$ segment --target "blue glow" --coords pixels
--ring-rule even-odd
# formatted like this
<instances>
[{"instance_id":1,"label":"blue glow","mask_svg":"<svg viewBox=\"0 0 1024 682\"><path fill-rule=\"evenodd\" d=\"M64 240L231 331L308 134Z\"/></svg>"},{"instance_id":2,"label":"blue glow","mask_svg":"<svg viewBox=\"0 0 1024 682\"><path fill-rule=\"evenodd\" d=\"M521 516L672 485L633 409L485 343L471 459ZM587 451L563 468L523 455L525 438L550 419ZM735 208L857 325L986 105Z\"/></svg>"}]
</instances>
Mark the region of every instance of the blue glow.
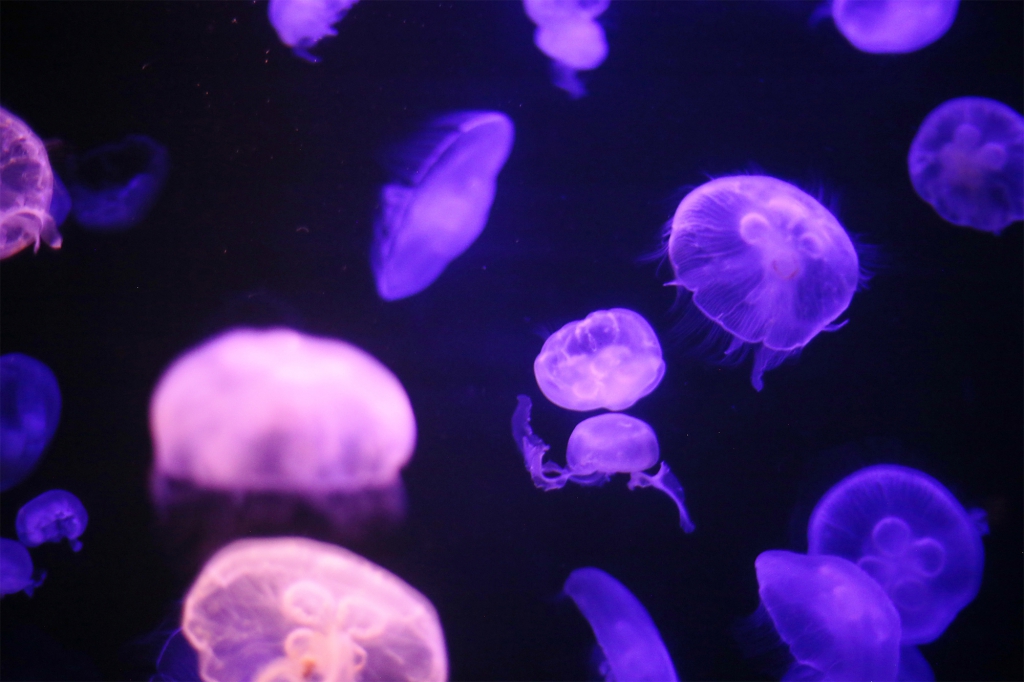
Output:
<instances>
[{"instance_id":1,"label":"blue glow","mask_svg":"<svg viewBox=\"0 0 1024 682\"><path fill-rule=\"evenodd\" d=\"M292 48L294 53L301 58L313 63L320 61L309 52L321 39L337 35L333 25L341 21L349 10L358 0L270 0L268 8L268 17L282 43Z\"/></svg>"},{"instance_id":2,"label":"blue glow","mask_svg":"<svg viewBox=\"0 0 1024 682\"><path fill-rule=\"evenodd\" d=\"M0 108L0 172L3 182L0 198L0 259L12 256L30 245L37 252L41 241L55 249L61 248L62 239L55 222L49 212L52 197L54 177L45 146L28 125L5 109Z\"/></svg>"},{"instance_id":3,"label":"blue glow","mask_svg":"<svg viewBox=\"0 0 1024 682\"><path fill-rule=\"evenodd\" d=\"M19 542L0 537L0 597L22 591L31 596L35 588L42 584L44 576L37 580L33 579L34 570L32 560L26 548Z\"/></svg>"},{"instance_id":4,"label":"blue glow","mask_svg":"<svg viewBox=\"0 0 1024 682\"><path fill-rule=\"evenodd\" d=\"M831 12L837 28L852 45L861 51L869 53L908 53L924 48L941 38L950 28L956 16L959 0L832 0Z\"/></svg>"},{"instance_id":5,"label":"blue glow","mask_svg":"<svg viewBox=\"0 0 1024 682\"><path fill-rule=\"evenodd\" d=\"M26 355L13 353L0 356L0 490L8 490L29 476L55 433L61 413L61 393L55 377L45 364Z\"/></svg>"},{"instance_id":6,"label":"blue glow","mask_svg":"<svg viewBox=\"0 0 1024 682\"><path fill-rule=\"evenodd\" d=\"M54 221L56 226L59 227L63 224L71 212L72 200L69 192L64 184L55 172L53 190L49 212Z\"/></svg>"},{"instance_id":7,"label":"blue glow","mask_svg":"<svg viewBox=\"0 0 1024 682\"><path fill-rule=\"evenodd\" d=\"M58 542L66 538L74 552L81 551L82 545L78 539L84 532L88 524L88 515L80 500L72 493L62 490L49 490L25 504L19 511L16 518L16 528L19 539L26 547L34 547L47 542Z\"/></svg>"},{"instance_id":8,"label":"blue glow","mask_svg":"<svg viewBox=\"0 0 1024 682\"><path fill-rule=\"evenodd\" d=\"M916 646L901 646L900 651L900 659L897 677L898 682L934 682L935 676L929 664Z\"/></svg>"}]
</instances>

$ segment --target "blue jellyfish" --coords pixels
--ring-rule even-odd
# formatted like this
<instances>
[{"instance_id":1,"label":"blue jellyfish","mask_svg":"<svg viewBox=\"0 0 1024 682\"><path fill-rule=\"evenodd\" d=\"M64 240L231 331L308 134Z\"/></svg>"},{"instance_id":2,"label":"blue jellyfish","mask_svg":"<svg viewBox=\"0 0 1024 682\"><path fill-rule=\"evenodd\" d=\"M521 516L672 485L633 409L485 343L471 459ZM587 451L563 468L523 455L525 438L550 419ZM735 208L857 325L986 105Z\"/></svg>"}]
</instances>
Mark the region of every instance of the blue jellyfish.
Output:
<instances>
[{"instance_id":1,"label":"blue jellyfish","mask_svg":"<svg viewBox=\"0 0 1024 682\"><path fill-rule=\"evenodd\" d=\"M320 61L309 52L322 38L338 35L332 26L341 21L345 15L358 0L270 0L268 8L268 17L282 43L291 48L296 56L313 63Z\"/></svg>"},{"instance_id":2,"label":"blue jellyfish","mask_svg":"<svg viewBox=\"0 0 1024 682\"><path fill-rule=\"evenodd\" d=\"M61 412L61 395L56 379L48 367L40 361L19 353L0 355L0 490L6 491L26 478L34 469L56 430Z\"/></svg>"},{"instance_id":3,"label":"blue jellyfish","mask_svg":"<svg viewBox=\"0 0 1024 682\"><path fill-rule=\"evenodd\" d=\"M900 617L887 595L866 573L847 560L832 556L808 556L774 549L761 554L754 560L761 602L771 619L780 638L787 644L795 662L784 679L813 679L831 681L892 681L896 679L900 653Z\"/></svg>"},{"instance_id":4,"label":"blue jellyfish","mask_svg":"<svg viewBox=\"0 0 1024 682\"><path fill-rule=\"evenodd\" d=\"M734 176L715 179L690 192L679 205L668 229L668 252L676 277L673 283L692 292L695 306L733 338L727 356L750 344L756 346L751 382L758 392L763 388L763 373L777 366L787 357L798 352L820 332L838 329L833 323L848 307L860 277L858 256L848 235L833 215L816 200L791 184L767 176Z\"/></svg>"},{"instance_id":5,"label":"blue jellyfish","mask_svg":"<svg viewBox=\"0 0 1024 682\"><path fill-rule=\"evenodd\" d=\"M534 363L534 373L540 389L549 400L563 408L580 411L604 408L616 411L626 409L654 390L663 378L665 370L661 347L653 328L640 314L627 309L597 310L582 320L570 322L548 337Z\"/></svg>"},{"instance_id":6,"label":"blue jellyfish","mask_svg":"<svg viewBox=\"0 0 1024 682\"><path fill-rule=\"evenodd\" d=\"M979 525L942 484L920 471L895 465L878 465L861 470L844 479L826 493L812 512L808 532L809 554L839 556L854 562L881 585L900 613L904 646L928 643L939 637L960 610L974 599L980 587L984 557Z\"/></svg>"},{"instance_id":7,"label":"blue jellyfish","mask_svg":"<svg viewBox=\"0 0 1024 682\"><path fill-rule=\"evenodd\" d=\"M78 539L84 532L88 524L88 515L80 500L72 493L62 490L50 490L29 501L19 511L16 518L16 527L19 540L28 547L34 547L47 542L59 542L65 538L75 553L81 550L82 544Z\"/></svg>"},{"instance_id":8,"label":"blue jellyfish","mask_svg":"<svg viewBox=\"0 0 1024 682\"><path fill-rule=\"evenodd\" d=\"M49 211L53 192L54 177L45 147L42 142L24 122L6 110L0 107L0 175L2 179L0 186L0 259L12 256L30 245L38 252L40 241L55 249L60 248L63 240Z\"/></svg>"},{"instance_id":9,"label":"blue jellyfish","mask_svg":"<svg viewBox=\"0 0 1024 682\"><path fill-rule=\"evenodd\" d=\"M515 129L511 120L501 112L460 112L439 119L401 150L402 159L393 165L401 181L385 185L381 191L380 208L375 221L371 260L380 297L389 302L422 292L439 277L448 264L472 245L486 225L496 189L496 179L511 151Z\"/></svg>"},{"instance_id":10,"label":"blue jellyfish","mask_svg":"<svg viewBox=\"0 0 1024 682\"><path fill-rule=\"evenodd\" d=\"M675 682L678 678L671 659L657 628L644 606L623 584L601 569L590 567L573 570L565 582L564 591L575 603L591 627L605 658L602 668L606 680L666 682Z\"/></svg>"},{"instance_id":11,"label":"blue jellyfish","mask_svg":"<svg viewBox=\"0 0 1024 682\"><path fill-rule=\"evenodd\" d=\"M72 212L77 222L85 228L100 231L115 231L127 229L143 220L157 199L169 173L169 157L166 147L144 135L128 135L121 142L98 147L77 158L69 159L69 189L72 200Z\"/></svg>"},{"instance_id":12,"label":"blue jellyfish","mask_svg":"<svg viewBox=\"0 0 1024 682\"><path fill-rule=\"evenodd\" d=\"M959 0L831 0L831 13L837 28L854 47L865 53L908 53L926 47L939 39L949 30L956 16Z\"/></svg>"},{"instance_id":13,"label":"blue jellyfish","mask_svg":"<svg viewBox=\"0 0 1024 682\"><path fill-rule=\"evenodd\" d=\"M910 147L908 165L911 181L918 195L935 209L942 218L951 223L997 234L1013 222L1024 219L1024 117L1003 103L981 97L962 97L945 102L930 113L920 127Z\"/></svg>"},{"instance_id":14,"label":"blue jellyfish","mask_svg":"<svg viewBox=\"0 0 1024 682\"><path fill-rule=\"evenodd\" d=\"M586 95L586 90L576 75L578 71L595 69L603 63L608 54L608 46L603 29L595 20L609 6L609 0L524 0L524 7L529 17L537 26L534 39L535 44L552 62L554 84L576 98Z\"/></svg>"},{"instance_id":15,"label":"blue jellyfish","mask_svg":"<svg viewBox=\"0 0 1024 682\"><path fill-rule=\"evenodd\" d=\"M0 597L22 591L31 596L35 588L42 584L45 574L37 580L33 578L34 569L32 560L26 548L20 542L0 537Z\"/></svg>"},{"instance_id":16,"label":"blue jellyfish","mask_svg":"<svg viewBox=\"0 0 1024 682\"><path fill-rule=\"evenodd\" d=\"M53 192L49 208L49 212L54 221L55 225L59 228L71 213L72 202L71 197L69 192L57 173L54 173L54 179Z\"/></svg>"}]
</instances>

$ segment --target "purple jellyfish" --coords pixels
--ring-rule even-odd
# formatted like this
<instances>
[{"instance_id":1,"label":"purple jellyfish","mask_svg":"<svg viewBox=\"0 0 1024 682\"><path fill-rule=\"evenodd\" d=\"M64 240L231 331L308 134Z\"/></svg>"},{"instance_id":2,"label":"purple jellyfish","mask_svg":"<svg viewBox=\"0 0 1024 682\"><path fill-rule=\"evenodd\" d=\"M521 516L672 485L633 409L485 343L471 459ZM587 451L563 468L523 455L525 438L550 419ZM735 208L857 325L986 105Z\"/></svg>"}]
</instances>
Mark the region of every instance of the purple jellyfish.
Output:
<instances>
[{"instance_id":1,"label":"purple jellyfish","mask_svg":"<svg viewBox=\"0 0 1024 682\"><path fill-rule=\"evenodd\" d=\"M524 0L524 7L528 16L537 26L534 39L535 46L552 59L553 83L575 99L587 94L577 75L578 71L594 69L601 65L607 56L608 47L604 32L596 18L606 10L610 0Z\"/></svg>"},{"instance_id":2,"label":"purple jellyfish","mask_svg":"<svg viewBox=\"0 0 1024 682\"><path fill-rule=\"evenodd\" d=\"M37 253L41 241L58 250L62 243L62 238L49 211L52 199L54 178L46 149L42 142L24 122L6 110L0 107L0 173L2 180L0 187L0 259L10 257L31 245Z\"/></svg>"},{"instance_id":3,"label":"purple jellyfish","mask_svg":"<svg viewBox=\"0 0 1024 682\"><path fill-rule=\"evenodd\" d=\"M46 542L58 542L66 538L74 552L81 551L82 545L78 539L84 532L88 523L88 514L79 499L71 493L63 490L50 490L38 496L27 503L19 510L16 519L16 529L20 541L27 547L35 547Z\"/></svg>"},{"instance_id":4,"label":"purple jellyfish","mask_svg":"<svg viewBox=\"0 0 1024 682\"><path fill-rule=\"evenodd\" d=\"M959 0L831 0L831 13L837 28L854 47L865 53L906 53L915 51L927 46L941 38L950 28L956 16Z\"/></svg>"},{"instance_id":5,"label":"purple jellyfish","mask_svg":"<svg viewBox=\"0 0 1024 682\"><path fill-rule=\"evenodd\" d=\"M268 17L282 43L290 47L295 55L311 63L316 63L320 60L308 52L323 38L337 35L332 26L341 21L345 15L358 0L270 0L268 8Z\"/></svg>"},{"instance_id":6,"label":"purple jellyfish","mask_svg":"<svg viewBox=\"0 0 1024 682\"><path fill-rule=\"evenodd\" d=\"M48 367L40 361L19 353L0 355L0 490L5 491L18 484L32 473L55 432L59 421L61 409L61 395L56 379Z\"/></svg>"},{"instance_id":7,"label":"purple jellyfish","mask_svg":"<svg viewBox=\"0 0 1024 682\"><path fill-rule=\"evenodd\" d=\"M28 551L20 542L0 537L0 597L22 591L31 596L35 588L42 584L45 574L37 580L33 578L33 563Z\"/></svg>"}]
</instances>

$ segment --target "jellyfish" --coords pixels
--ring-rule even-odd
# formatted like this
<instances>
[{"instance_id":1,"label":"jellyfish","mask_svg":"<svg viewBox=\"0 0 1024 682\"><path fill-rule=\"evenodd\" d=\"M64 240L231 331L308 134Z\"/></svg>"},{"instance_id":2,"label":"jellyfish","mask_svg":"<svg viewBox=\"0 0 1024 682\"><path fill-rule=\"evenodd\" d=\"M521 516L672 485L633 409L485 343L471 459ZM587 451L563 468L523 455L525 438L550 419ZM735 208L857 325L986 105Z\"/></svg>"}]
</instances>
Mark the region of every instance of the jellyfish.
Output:
<instances>
[{"instance_id":1,"label":"jellyfish","mask_svg":"<svg viewBox=\"0 0 1024 682\"><path fill-rule=\"evenodd\" d=\"M219 551L207 562L186 595L181 624L185 637L198 654L200 675L205 682L333 680L405 680L423 682L447 680L447 656L443 633L436 611L429 600L398 577L342 547L297 537L238 540Z\"/></svg>"},{"instance_id":2,"label":"jellyfish","mask_svg":"<svg viewBox=\"0 0 1024 682\"><path fill-rule=\"evenodd\" d=\"M921 125L911 145L908 157L909 174L915 191L945 220L953 224L998 234L1011 223L1024 219L1024 116L1002 103L981 97L962 97L945 102L930 113Z\"/></svg>"},{"instance_id":3,"label":"jellyfish","mask_svg":"<svg viewBox=\"0 0 1024 682\"><path fill-rule=\"evenodd\" d=\"M960 610L974 599L980 587L984 557L979 525L942 484L920 471L896 465L879 465L863 469L844 479L826 493L812 512L808 532L808 554L838 556L854 562L876 581L890 597L901 617L903 646L929 643L939 637Z\"/></svg>"},{"instance_id":4,"label":"jellyfish","mask_svg":"<svg viewBox=\"0 0 1024 682\"><path fill-rule=\"evenodd\" d=\"M42 584L44 575L38 579L33 578L34 569L32 560L26 548L20 542L0 537L0 596L4 596L22 591L31 596L35 588Z\"/></svg>"},{"instance_id":5,"label":"jellyfish","mask_svg":"<svg viewBox=\"0 0 1024 682\"><path fill-rule=\"evenodd\" d=\"M949 30L956 16L959 0L831 0L831 13L837 28L854 47L865 53L909 53L923 48L938 40Z\"/></svg>"},{"instance_id":6,"label":"jellyfish","mask_svg":"<svg viewBox=\"0 0 1024 682\"><path fill-rule=\"evenodd\" d=\"M897 682L934 682L935 675L927 661L916 646L900 646L900 657L897 678Z\"/></svg>"},{"instance_id":7,"label":"jellyfish","mask_svg":"<svg viewBox=\"0 0 1024 682\"><path fill-rule=\"evenodd\" d=\"M568 441L565 468L552 461L542 461L550 447L533 432L530 423L532 403L529 397L520 395L512 420L513 437L536 487L546 491L563 488L568 482L589 486L604 485L613 474L630 474L628 489L652 487L663 492L671 498L678 509L681 527L688 534L695 529L685 508L683 487L666 463L662 462L654 474L643 473L658 464L660 455L657 438L652 428L643 421L627 415L610 413L588 418L576 426Z\"/></svg>"},{"instance_id":8,"label":"jellyfish","mask_svg":"<svg viewBox=\"0 0 1024 682\"><path fill-rule=\"evenodd\" d=\"M575 603L592 628L605 658L603 670L606 680L669 682L678 680L673 664L658 630L646 609L634 595L620 582L603 570L591 566L573 570L565 582L564 591Z\"/></svg>"},{"instance_id":9,"label":"jellyfish","mask_svg":"<svg viewBox=\"0 0 1024 682\"><path fill-rule=\"evenodd\" d=\"M795 662L785 679L819 679L829 681L891 681L896 679L900 648L900 617L886 594L865 572L847 560L832 556L808 556L772 549L761 554L754 560L761 601L782 641L787 644ZM792 675L806 668L814 669L814 675Z\"/></svg>"},{"instance_id":10,"label":"jellyfish","mask_svg":"<svg viewBox=\"0 0 1024 682\"><path fill-rule=\"evenodd\" d=\"M0 108L0 210L0 259L12 256L31 245L37 253L41 241L58 250L62 243L62 238L49 211L53 192L54 177L45 147L42 142L24 122L6 110Z\"/></svg>"},{"instance_id":11,"label":"jellyfish","mask_svg":"<svg viewBox=\"0 0 1024 682\"><path fill-rule=\"evenodd\" d=\"M345 15L358 0L270 0L268 8L268 17L282 43L290 47L295 55L311 63L316 63L320 60L309 52L322 38L338 35L332 26L341 21Z\"/></svg>"},{"instance_id":12,"label":"jellyfish","mask_svg":"<svg viewBox=\"0 0 1024 682\"><path fill-rule=\"evenodd\" d=\"M61 394L55 377L48 367L37 359L18 353L0 355L0 491L5 491L15 486L31 474L56 431L61 411Z\"/></svg>"},{"instance_id":13,"label":"jellyfish","mask_svg":"<svg viewBox=\"0 0 1024 682\"><path fill-rule=\"evenodd\" d=\"M459 112L439 119L397 153L393 167L400 180L383 186L379 212L375 220L371 262L380 298L389 301L398 300L421 292L433 283L450 263L472 245L485 227L496 190L496 179L511 151L515 129L511 121L503 112Z\"/></svg>"},{"instance_id":14,"label":"jellyfish","mask_svg":"<svg viewBox=\"0 0 1024 682\"><path fill-rule=\"evenodd\" d=\"M180 627L174 630L167 638L160 649L155 662L156 674L150 678L150 682L188 682L199 679L198 662L196 653L192 648Z\"/></svg>"},{"instance_id":15,"label":"jellyfish","mask_svg":"<svg viewBox=\"0 0 1024 682\"><path fill-rule=\"evenodd\" d=\"M665 370L661 347L653 328L641 315L628 309L617 308L592 312L585 319L570 322L547 338L534 364L535 377L541 390L550 401L566 409L585 411L601 408L617 411L626 409L655 389L663 378Z\"/></svg>"},{"instance_id":16,"label":"jellyfish","mask_svg":"<svg viewBox=\"0 0 1024 682\"><path fill-rule=\"evenodd\" d=\"M72 202L70 194L58 174L55 171L53 175L54 179L53 191L49 209L49 212L54 221L56 227L60 227L71 213Z\"/></svg>"},{"instance_id":17,"label":"jellyfish","mask_svg":"<svg viewBox=\"0 0 1024 682\"><path fill-rule=\"evenodd\" d=\"M832 323L847 309L860 278L858 256L848 235L833 215L812 197L784 181L764 176L733 176L712 180L689 193L680 204L669 226L668 252L676 277L673 283L691 291L694 305L733 338L726 354L731 355L748 343L755 347L751 383L758 392L763 388L763 374L800 350L821 331L834 331L843 325Z\"/></svg>"},{"instance_id":18,"label":"jellyfish","mask_svg":"<svg viewBox=\"0 0 1024 682\"><path fill-rule=\"evenodd\" d=\"M62 490L50 490L38 496L27 503L19 510L16 519L16 529L20 541L27 547L35 547L46 542L58 542L66 538L74 552L81 551L82 545L78 539L84 532L88 523L88 515L80 500L72 493Z\"/></svg>"},{"instance_id":19,"label":"jellyfish","mask_svg":"<svg viewBox=\"0 0 1024 682\"><path fill-rule=\"evenodd\" d=\"M524 0L524 7L528 16L537 26L534 39L535 45L552 60L554 84L576 98L586 95L586 90L578 78L577 71L596 69L607 58L608 48L603 28L594 20L609 6L609 0Z\"/></svg>"}]
</instances>

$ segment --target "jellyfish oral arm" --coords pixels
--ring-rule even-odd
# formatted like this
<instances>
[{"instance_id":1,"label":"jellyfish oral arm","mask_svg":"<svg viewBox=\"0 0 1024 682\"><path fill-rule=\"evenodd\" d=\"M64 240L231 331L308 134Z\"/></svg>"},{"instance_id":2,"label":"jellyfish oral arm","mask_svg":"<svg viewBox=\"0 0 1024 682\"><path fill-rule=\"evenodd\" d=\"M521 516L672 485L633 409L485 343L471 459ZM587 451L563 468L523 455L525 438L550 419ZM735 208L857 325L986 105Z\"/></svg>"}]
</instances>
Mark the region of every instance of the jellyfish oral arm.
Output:
<instances>
[{"instance_id":1,"label":"jellyfish oral arm","mask_svg":"<svg viewBox=\"0 0 1024 682\"><path fill-rule=\"evenodd\" d=\"M690 519L684 504L684 490L676 476L670 470L666 462L662 462L656 474L650 475L640 472L633 472L630 476L628 487L631 490L638 488L653 487L663 492L671 498L678 508L681 528L687 533L691 533L695 530L695 526Z\"/></svg>"},{"instance_id":2,"label":"jellyfish oral arm","mask_svg":"<svg viewBox=\"0 0 1024 682\"><path fill-rule=\"evenodd\" d=\"M533 432L530 423L530 415L532 407L532 402L529 397L521 395L517 396L518 404L512 418L512 430L516 444L522 455L526 466L536 487L546 491L563 488L570 475L554 462L543 462L544 455L549 450L549 446Z\"/></svg>"}]
</instances>

